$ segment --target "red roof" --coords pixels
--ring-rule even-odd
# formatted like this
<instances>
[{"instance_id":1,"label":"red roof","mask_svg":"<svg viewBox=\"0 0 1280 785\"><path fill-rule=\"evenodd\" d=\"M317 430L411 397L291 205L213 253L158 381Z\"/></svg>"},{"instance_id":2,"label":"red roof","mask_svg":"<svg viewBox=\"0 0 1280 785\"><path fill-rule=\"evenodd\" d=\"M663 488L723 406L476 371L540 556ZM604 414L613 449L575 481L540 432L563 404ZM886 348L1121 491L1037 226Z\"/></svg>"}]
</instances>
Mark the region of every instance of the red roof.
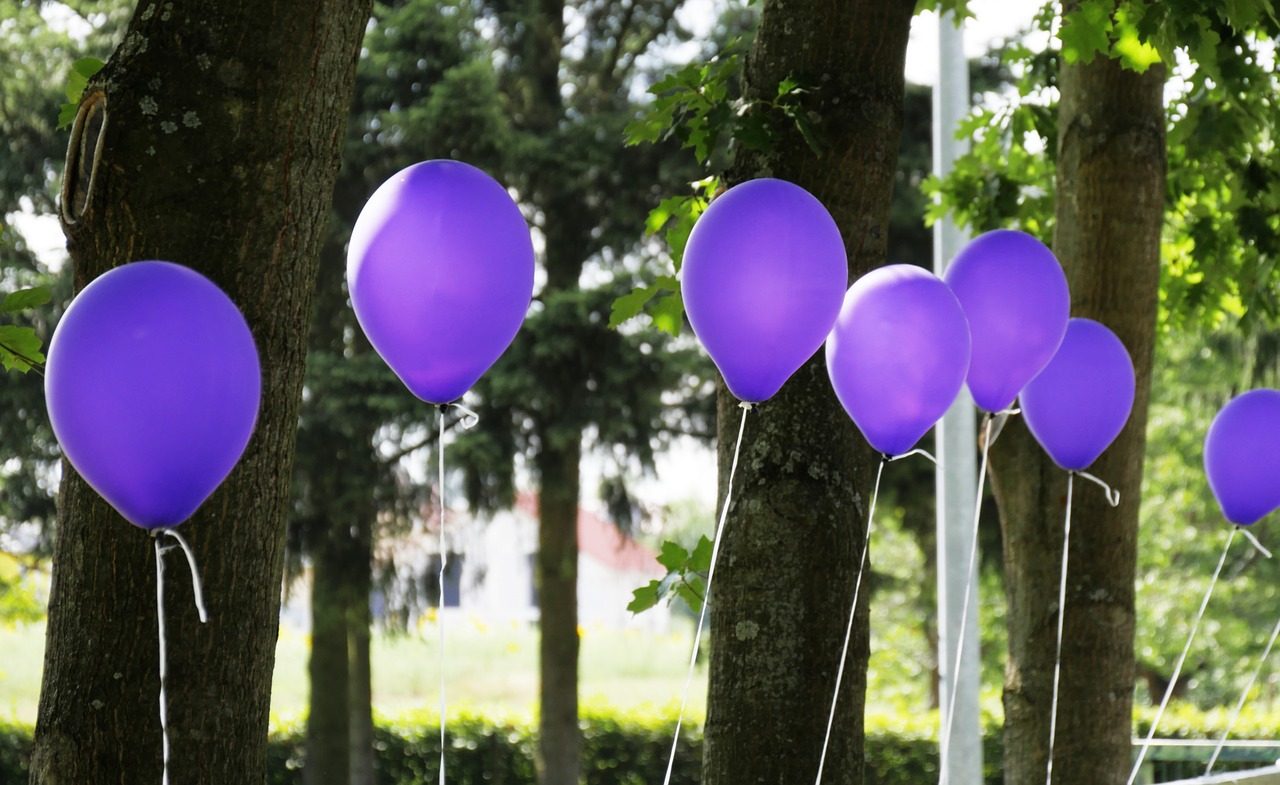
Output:
<instances>
[{"instance_id":1,"label":"red roof","mask_svg":"<svg viewBox=\"0 0 1280 785\"><path fill-rule=\"evenodd\" d=\"M660 575L667 571L657 562L657 553L627 535L617 526L580 506L578 510L577 525L578 546L580 554L586 554L614 570ZM522 491L518 495L516 507L521 512L537 520L537 494Z\"/></svg>"}]
</instances>

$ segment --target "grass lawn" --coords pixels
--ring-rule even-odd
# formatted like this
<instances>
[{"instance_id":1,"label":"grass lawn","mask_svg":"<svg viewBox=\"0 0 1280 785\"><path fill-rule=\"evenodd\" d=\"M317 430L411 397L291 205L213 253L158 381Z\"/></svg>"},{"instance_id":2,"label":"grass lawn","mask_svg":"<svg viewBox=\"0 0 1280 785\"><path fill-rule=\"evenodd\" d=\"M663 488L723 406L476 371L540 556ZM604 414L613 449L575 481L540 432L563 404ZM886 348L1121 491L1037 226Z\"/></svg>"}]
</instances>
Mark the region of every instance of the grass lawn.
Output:
<instances>
[{"instance_id":1,"label":"grass lawn","mask_svg":"<svg viewBox=\"0 0 1280 785\"><path fill-rule=\"evenodd\" d=\"M630 707L678 704L692 641L692 624L676 620L670 636L587 627L582 630L580 699L585 703ZM446 622L445 678L449 704L523 711L533 708L537 694L537 630L526 625L485 625L477 620L451 617ZM373 645L374 705L379 712L392 715L408 710L437 707L440 671L436 627L430 623L414 634L376 636ZM0 719L31 723L35 721L43 656L44 625L34 624L0 629ZM279 638L272 696L272 712L285 717L297 716L305 710L308 687L306 672L309 641L304 633L284 627ZM691 688L689 716L701 717L705 712L706 668L700 665Z\"/></svg>"}]
</instances>

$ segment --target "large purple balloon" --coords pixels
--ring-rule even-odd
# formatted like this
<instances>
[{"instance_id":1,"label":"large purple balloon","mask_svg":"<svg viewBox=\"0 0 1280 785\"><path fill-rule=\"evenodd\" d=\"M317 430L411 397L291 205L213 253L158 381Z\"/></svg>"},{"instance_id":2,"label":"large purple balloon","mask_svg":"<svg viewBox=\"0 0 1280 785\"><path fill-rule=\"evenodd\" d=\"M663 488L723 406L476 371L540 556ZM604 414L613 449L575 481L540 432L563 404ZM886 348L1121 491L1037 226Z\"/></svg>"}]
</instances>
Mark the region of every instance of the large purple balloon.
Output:
<instances>
[{"instance_id":1,"label":"large purple balloon","mask_svg":"<svg viewBox=\"0 0 1280 785\"><path fill-rule=\"evenodd\" d=\"M235 304L212 282L191 269L167 262L143 260L110 270L87 285L68 307L51 340L45 379L46 399L52 426L65 456L85 480L132 524L149 529L174 526L188 519L234 467L251 437L259 407L261 383L258 357L249 328Z\"/></svg>"},{"instance_id":2,"label":"large purple balloon","mask_svg":"<svg viewBox=\"0 0 1280 785\"><path fill-rule=\"evenodd\" d=\"M1069 471L1080 471L1092 464L1120 433L1129 417L1135 397L1135 373L1131 359L1121 340L1104 325L1088 319L1072 318L1059 348L1043 371L1023 389L1020 398L1022 413L1031 432L1057 465Z\"/></svg>"},{"instance_id":3,"label":"large purple balloon","mask_svg":"<svg viewBox=\"0 0 1280 785\"><path fill-rule=\"evenodd\" d=\"M460 398L502 354L518 332L531 301L535 263L528 227L518 207L500 184L479 169L457 161L433 160L410 166L390 178L370 197L354 226L348 252L347 280L356 317L374 348L413 393L424 401L442 405Z\"/></svg>"},{"instance_id":4,"label":"large purple balloon","mask_svg":"<svg viewBox=\"0 0 1280 785\"><path fill-rule=\"evenodd\" d=\"M993 413L1010 407L1023 387L1050 361L1062 340L1070 312L1070 295L1062 269L1050 250L1031 235L1012 230L997 230L975 237L954 259L943 275L966 311L971 331L973 351L967 384L978 407Z\"/></svg>"},{"instance_id":5,"label":"large purple balloon","mask_svg":"<svg viewBox=\"0 0 1280 785\"><path fill-rule=\"evenodd\" d=\"M1233 523L1241 525L1253 524L1280 506L1280 391L1273 389L1255 389L1240 395L1227 403L1214 419L1207 434L1204 447L1205 470L1211 488L1226 518Z\"/></svg>"},{"instance_id":6,"label":"large purple balloon","mask_svg":"<svg viewBox=\"0 0 1280 785\"><path fill-rule=\"evenodd\" d=\"M969 330L963 309L947 285L931 273L914 265L883 266L859 278L847 291L842 309L826 344L827 369L837 396L873 449L892 457L909 451L947 410L964 384L970 358Z\"/></svg>"},{"instance_id":7,"label":"large purple balloon","mask_svg":"<svg viewBox=\"0 0 1280 785\"><path fill-rule=\"evenodd\" d=\"M685 250L682 272L682 296L690 323L736 398L754 404L772 397L788 379L821 346L837 316L848 281L847 257L839 229L823 205L804 189L788 182L765 178L742 183L718 197L695 224Z\"/></svg>"}]
</instances>

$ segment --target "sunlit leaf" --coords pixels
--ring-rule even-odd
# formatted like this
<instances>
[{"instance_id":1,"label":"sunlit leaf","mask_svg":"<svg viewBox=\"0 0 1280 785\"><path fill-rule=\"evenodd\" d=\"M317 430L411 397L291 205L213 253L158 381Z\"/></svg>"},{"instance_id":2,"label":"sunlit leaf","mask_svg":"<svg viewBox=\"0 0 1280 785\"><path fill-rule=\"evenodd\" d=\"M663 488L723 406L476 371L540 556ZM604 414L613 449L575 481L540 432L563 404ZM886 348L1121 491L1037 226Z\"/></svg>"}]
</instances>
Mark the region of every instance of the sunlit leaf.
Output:
<instances>
[{"instance_id":1,"label":"sunlit leaf","mask_svg":"<svg viewBox=\"0 0 1280 785\"><path fill-rule=\"evenodd\" d=\"M52 290L45 285L31 288L18 290L8 294L0 303L0 313L9 313L41 306L49 302L52 296Z\"/></svg>"}]
</instances>

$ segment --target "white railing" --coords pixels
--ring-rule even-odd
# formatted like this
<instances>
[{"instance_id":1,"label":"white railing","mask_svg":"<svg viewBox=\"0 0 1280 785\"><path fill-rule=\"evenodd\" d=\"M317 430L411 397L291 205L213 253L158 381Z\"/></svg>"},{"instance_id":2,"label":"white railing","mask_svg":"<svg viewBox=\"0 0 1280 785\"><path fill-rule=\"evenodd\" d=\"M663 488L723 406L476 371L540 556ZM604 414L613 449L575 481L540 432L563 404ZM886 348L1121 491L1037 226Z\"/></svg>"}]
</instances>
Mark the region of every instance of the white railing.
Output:
<instances>
[{"instance_id":1,"label":"white railing","mask_svg":"<svg viewBox=\"0 0 1280 785\"><path fill-rule=\"evenodd\" d=\"M1259 769L1231 772L1192 779L1175 781L1167 785L1280 785L1280 765L1274 765Z\"/></svg>"},{"instance_id":2,"label":"white railing","mask_svg":"<svg viewBox=\"0 0 1280 785\"><path fill-rule=\"evenodd\" d=\"M1204 770L1219 744L1216 740L1202 739L1156 739L1151 742L1149 752L1134 785L1152 785L1157 782L1172 785L1227 785L1233 783L1244 785L1280 785L1280 741L1244 740L1226 742L1217 758L1212 776L1203 776ZM1135 749L1143 742L1135 738Z\"/></svg>"}]
</instances>

